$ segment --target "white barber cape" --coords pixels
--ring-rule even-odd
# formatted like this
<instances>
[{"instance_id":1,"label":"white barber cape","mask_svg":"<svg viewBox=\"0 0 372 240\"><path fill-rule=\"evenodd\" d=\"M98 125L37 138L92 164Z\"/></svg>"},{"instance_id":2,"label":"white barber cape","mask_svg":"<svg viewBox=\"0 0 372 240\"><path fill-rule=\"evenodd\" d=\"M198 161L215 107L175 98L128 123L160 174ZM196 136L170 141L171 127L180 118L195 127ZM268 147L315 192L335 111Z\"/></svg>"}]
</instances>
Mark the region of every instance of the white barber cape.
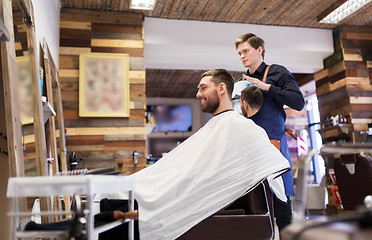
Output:
<instances>
[{"instance_id":1,"label":"white barber cape","mask_svg":"<svg viewBox=\"0 0 372 240\"><path fill-rule=\"evenodd\" d=\"M238 198L267 177L280 174L289 168L289 163L282 155L270 142L265 131L250 120L233 111L227 111L213 117L206 125L153 165L134 174L135 188L134 194L139 206L139 227L141 240L176 239L192 227Z\"/></svg>"}]
</instances>

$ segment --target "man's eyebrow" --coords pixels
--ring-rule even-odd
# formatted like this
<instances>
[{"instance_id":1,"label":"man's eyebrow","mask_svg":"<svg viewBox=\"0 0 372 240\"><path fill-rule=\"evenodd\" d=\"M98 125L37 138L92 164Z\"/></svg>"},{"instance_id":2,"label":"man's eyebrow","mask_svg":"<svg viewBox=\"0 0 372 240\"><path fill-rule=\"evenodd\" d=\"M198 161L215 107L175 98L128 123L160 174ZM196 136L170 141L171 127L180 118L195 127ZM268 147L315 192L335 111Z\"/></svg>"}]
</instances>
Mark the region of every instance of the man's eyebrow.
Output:
<instances>
[{"instance_id":1,"label":"man's eyebrow","mask_svg":"<svg viewBox=\"0 0 372 240\"><path fill-rule=\"evenodd\" d=\"M198 86L198 88L206 85L205 83L200 83Z\"/></svg>"}]
</instances>

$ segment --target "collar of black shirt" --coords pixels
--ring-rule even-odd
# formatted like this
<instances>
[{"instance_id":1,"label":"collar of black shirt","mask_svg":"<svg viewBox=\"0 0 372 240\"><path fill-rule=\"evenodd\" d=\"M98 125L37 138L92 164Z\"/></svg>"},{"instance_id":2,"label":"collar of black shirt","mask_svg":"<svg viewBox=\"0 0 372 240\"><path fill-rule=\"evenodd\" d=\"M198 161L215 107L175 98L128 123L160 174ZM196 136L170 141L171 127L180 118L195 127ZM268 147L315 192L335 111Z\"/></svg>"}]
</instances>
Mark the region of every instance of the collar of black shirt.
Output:
<instances>
[{"instance_id":1,"label":"collar of black shirt","mask_svg":"<svg viewBox=\"0 0 372 240\"><path fill-rule=\"evenodd\" d=\"M263 61L253 74L251 74L249 73L249 69L247 69L247 75L251 77L255 77L258 78L263 77L264 72L267 66L267 64Z\"/></svg>"}]
</instances>

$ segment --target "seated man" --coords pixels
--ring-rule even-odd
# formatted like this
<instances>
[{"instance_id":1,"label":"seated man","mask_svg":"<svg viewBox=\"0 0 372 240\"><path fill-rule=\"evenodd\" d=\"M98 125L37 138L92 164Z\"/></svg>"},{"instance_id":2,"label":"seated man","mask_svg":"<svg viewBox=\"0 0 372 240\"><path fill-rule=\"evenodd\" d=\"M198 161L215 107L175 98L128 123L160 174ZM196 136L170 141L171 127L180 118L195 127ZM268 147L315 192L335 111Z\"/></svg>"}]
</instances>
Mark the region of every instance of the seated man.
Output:
<instances>
[{"instance_id":1,"label":"seated man","mask_svg":"<svg viewBox=\"0 0 372 240\"><path fill-rule=\"evenodd\" d=\"M288 162L282 155L270 142L264 130L232 109L231 95L234 87L234 80L230 73L222 69L216 69L204 73L198 87L198 91L196 97L200 99L202 111L213 114L213 118L208 121L202 128L166 155L155 164L132 175L135 183L134 196L138 204L140 240L172 239L176 239L195 225L231 203L255 187L259 183L267 178L272 178L286 172L289 168ZM96 201L105 198L118 199L127 197L119 194L114 193L109 195L96 196Z\"/></svg>"},{"instance_id":2,"label":"seated man","mask_svg":"<svg viewBox=\"0 0 372 240\"><path fill-rule=\"evenodd\" d=\"M263 94L261 89L254 85L252 85L243 89L241 92L239 102L240 100L240 105L243 116L249 118L255 115L261 108L263 104L264 99ZM268 178L270 186L276 197L280 199L281 201L286 202L287 200L284 189L284 184L282 178L276 178L274 179ZM269 141L280 151L280 142L277 140L271 140Z\"/></svg>"},{"instance_id":3,"label":"seated man","mask_svg":"<svg viewBox=\"0 0 372 240\"><path fill-rule=\"evenodd\" d=\"M201 107L204 112L212 113L214 117L210 120L198 131L161 159L155 164L134 174L135 187L134 196L138 203L139 215L139 227L141 239L175 239L195 225L243 195L269 176L278 176L289 169L289 163L270 142L265 131L250 120L233 111L231 98L235 79L224 69L216 69L204 73L198 87L197 97L201 102Z\"/></svg>"},{"instance_id":4,"label":"seated man","mask_svg":"<svg viewBox=\"0 0 372 240\"><path fill-rule=\"evenodd\" d=\"M241 94L239 100L242 113L245 117L249 118L253 116L258 112L259 112L263 104L264 99L263 94L261 89L254 85L252 85L245 88L241 91ZM270 140L270 141L274 146L280 150L280 141L276 140Z\"/></svg>"}]
</instances>

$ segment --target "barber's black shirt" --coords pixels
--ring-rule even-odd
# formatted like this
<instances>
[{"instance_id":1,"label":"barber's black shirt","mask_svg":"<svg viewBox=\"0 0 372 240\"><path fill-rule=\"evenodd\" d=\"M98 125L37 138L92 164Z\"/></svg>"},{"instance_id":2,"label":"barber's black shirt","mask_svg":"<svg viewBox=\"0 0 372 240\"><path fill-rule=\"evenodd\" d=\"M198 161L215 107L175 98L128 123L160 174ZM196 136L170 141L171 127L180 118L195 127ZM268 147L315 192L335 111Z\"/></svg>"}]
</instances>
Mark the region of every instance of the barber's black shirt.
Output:
<instances>
[{"instance_id":1,"label":"barber's black shirt","mask_svg":"<svg viewBox=\"0 0 372 240\"><path fill-rule=\"evenodd\" d=\"M284 104L296 110L301 110L304 106L304 99L295 79L289 71L285 67L275 64L270 66L265 82L272 85L268 91L263 91L264 99L263 105L257 113L250 117L255 123L263 128L268 135L269 139L280 141L280 150L283 155L288 161L292 168L291 158L285 134L285 121L286 115L283 106ZM282 175L286 196L294 196L293 185L293 175L292 170ZM262 80L267 66L264 61L252 75L247 70L247 75Z\"/></svg>"},{"instance_id":2,"label":"barber's black shirt","mask_svg":"<svg viewBox=\"0 0 372 240\"><path fill-rule=\"evenodd\" d=\"M305 103L303 95L300 90L294 77L284 66L274 64L270 66L266 79L266 83L271 85L270 89L267 92L271 97L276 105L280 110L285 120L286 115L282 105L286 105L291 108L299 111L303 109ZM263 79L265 70L267 66L266 62L262 62L261 64L253 74L250 74L248 69L246 74L251 77L257 78L261 80Z\"/></svg>"}]
</instances>

